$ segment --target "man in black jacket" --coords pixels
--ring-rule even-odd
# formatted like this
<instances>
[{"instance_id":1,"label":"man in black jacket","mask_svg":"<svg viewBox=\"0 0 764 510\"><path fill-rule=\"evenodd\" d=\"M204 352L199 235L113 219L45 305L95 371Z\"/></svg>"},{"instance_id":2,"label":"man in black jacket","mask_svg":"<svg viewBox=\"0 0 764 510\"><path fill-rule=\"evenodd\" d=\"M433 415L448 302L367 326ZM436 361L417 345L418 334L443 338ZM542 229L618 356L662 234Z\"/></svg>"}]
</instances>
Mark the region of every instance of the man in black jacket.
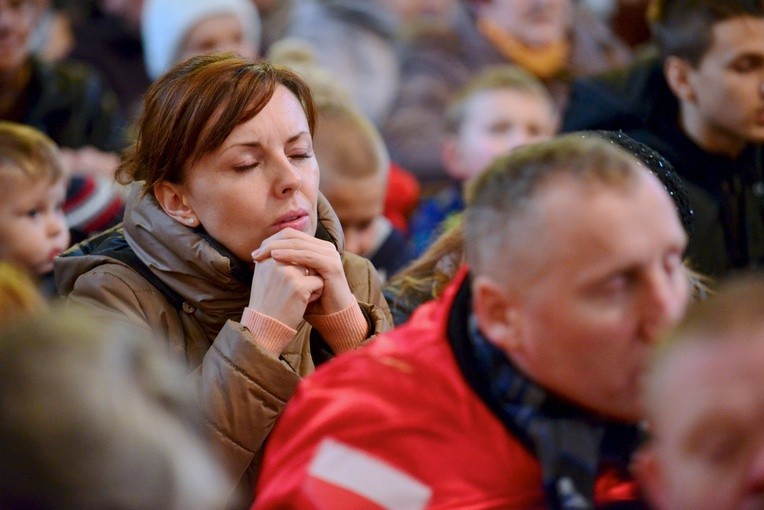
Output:
<instances>
[{"instance_id":1,"label":"man in black jacket","mask_svg":"<svg viewBox=\"0 0 764 510\"><path fill-rule=\"evenodd\" d=\"M696 231L687 253L695 268L705 273L721 276L736 268L757 267L764 264L764 184L762 180L762 144L764 140L764 0L662 0L654 3L652 26L659 55L642 59L631 68L579 81L574 84L570 103L565 116L564 129L620 129L659 151L672 162L678 172L689 184L688 188L696 214Z\"/></svg>"}]
</instances>

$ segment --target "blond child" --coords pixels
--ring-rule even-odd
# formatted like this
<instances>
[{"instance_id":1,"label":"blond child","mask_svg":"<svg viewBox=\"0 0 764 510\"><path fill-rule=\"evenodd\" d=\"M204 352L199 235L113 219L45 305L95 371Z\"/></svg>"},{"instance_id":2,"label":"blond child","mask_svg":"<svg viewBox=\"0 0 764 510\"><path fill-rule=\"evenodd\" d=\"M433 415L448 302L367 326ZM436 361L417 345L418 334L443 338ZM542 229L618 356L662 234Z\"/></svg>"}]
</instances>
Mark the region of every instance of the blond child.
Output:
<instances>
[{"instance_id":1,"label":"blond child","mask_svg":"<svg viewBox=\"0 0 764 510\"><path fill-rule=\"evenodd\" d=\"M62 207L65 199L67 180L67 173L56 145L45 135L32 127L9 122L0 122L0 260L12 263L43 280L43 290L53 289L44 284L52 280L53 258L69 247L70 235Z\"/></svg>"},{"instance_id":2,"label":"blond child","mask_svg":"<svg viewBox=\"0 0 764 510\"><path fill-rule=\"evenodd\" d=\"M366 117L346 101L319 95L316 105L318 125L314 141L314 149L321 169L320 190L332 205L342 225L346 250L370 259L384 281L410 261L404 237L383 214L389 167L389 155L380 134Z\"/></svg>"},{"instance_id":3,"label":"blond child","mask_svg":"<svg viewBox=\"0 0 764 510\"><path fill-rule=\"evenodd\" d=\"M497 156L506 153L519 146L551 138L559 129L559 114L549 93L540 81L519 67L511 65L501 65L486 69L469 82L449 107L444 118L441 157L446 173L455 182L421 203L410 222L411 241L414 255L420 256L443 229L442 225L451 215L463 211L462 184L482 172Z\"/></svg>"}]
</instances>

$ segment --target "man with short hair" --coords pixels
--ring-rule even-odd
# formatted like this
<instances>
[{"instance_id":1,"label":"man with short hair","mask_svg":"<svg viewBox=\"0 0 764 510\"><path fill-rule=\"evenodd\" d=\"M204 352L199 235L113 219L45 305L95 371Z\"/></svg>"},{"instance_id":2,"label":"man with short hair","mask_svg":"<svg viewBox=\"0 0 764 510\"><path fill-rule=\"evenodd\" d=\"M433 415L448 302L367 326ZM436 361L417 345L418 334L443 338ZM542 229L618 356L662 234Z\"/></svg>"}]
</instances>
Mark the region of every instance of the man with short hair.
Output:
<instances>
[{"instance_id":1,"label":"man with short hair","mask_svg":"<svg viewBox=\"0 0 764 510\"><path fill-rule=\"evenodd\" d=\"M764 280L761 275L749 276L725 283L708 301L697 304L658 350L647 372L645 405L650 427L651 439L637 463L640 477L656 510L682 509L705 510L764 509L764 370Z\"/></svg>"},{"instance_id":2,"label":"man with short hair","mask_svg":"<svg viewBox=\"0 0 764 510\"><path fill-rule=\"evenodd\" d=\"M627 69L577 81L573 86L564 124L564 131L584 129L619 129L654 148L672 162L677 172L690 184L688 188L696 213L696 231L688 253L694 267L704 273L722 276L732 269L764 266L764 162L761 148L764 141L764 0L654 0L652 12L652 28L659 55L648 57Z\"/></svg>"},{"instance_id":3,"label":"man with short hair","mask_svg":"<svg viewBox=\"0 0 764 510\"><path fill-rule=\"evenodd\" d=\"M646 357L658 335L680 318L688 298L688 281L681 261L687 238L672 201L658 179L622 149L598 137L571 135L517 149L498 160L469 187L464 229L467 262L440 299L422 305L405 325L379 338L368 348L343 356L304 382L280 419L269 443L256 494L255 508L504 508L591 508L609 504L638 505L638 495L627 468L638 439L637 423L641 417L638 383Z\"/></svg>"}]
</instances>

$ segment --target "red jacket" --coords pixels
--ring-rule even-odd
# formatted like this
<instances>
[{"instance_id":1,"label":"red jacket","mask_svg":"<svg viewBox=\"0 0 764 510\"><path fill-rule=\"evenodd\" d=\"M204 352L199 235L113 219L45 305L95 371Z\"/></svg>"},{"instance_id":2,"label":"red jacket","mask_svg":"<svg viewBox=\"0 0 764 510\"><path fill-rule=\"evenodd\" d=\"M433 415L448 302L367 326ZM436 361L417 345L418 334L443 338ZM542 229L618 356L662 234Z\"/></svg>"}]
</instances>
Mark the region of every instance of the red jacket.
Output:
<instances>
[{"instance_id":1,"label":"red jacket","mask_svg":"<svg viewBox=\"0 0 764 510\"><path fill-rule=\"evenodd\" d=\"M333 360L301 383L270 436L257 488L254 509L273 508L389 508L530 509L546 507L539 463L482 402L463 378L445 334L450 305L464 277L464 271L439 300L422 305L405 325L378 338L367 347ZM599 477L595 489L597 504L634 499L634 484L606 474Z\"/></svg>"}]
</instances>

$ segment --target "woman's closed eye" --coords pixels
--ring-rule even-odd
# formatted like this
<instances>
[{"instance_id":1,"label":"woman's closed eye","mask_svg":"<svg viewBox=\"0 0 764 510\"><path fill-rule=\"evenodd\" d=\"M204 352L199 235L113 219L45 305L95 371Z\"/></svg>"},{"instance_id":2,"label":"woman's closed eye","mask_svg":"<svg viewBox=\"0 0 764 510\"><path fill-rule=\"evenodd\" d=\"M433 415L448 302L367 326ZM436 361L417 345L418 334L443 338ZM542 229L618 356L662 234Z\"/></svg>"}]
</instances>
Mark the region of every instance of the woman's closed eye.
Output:
<instances>
[{"instance_id":1,"label":"woman's closed eye","mask_svg":"<svg viewBox=\"0 0 764 510\"><path fill-rule=\"evenodd\" d=\"M311 152L301 152L293 154L287 156L291 159L309 159L313 157L313 153Z\"/></svg>"},{"instance_id":2,"label":"woman's closed eye","mask_svg":"<svg viewBox=\"0 0 764 510\"><path fill-rule=\"evenodd\" d=\"M238 173L242 173L254 169L260 165L259 161L245 163L233 166L233 170Z\"/></svg>"}]
</instances>

